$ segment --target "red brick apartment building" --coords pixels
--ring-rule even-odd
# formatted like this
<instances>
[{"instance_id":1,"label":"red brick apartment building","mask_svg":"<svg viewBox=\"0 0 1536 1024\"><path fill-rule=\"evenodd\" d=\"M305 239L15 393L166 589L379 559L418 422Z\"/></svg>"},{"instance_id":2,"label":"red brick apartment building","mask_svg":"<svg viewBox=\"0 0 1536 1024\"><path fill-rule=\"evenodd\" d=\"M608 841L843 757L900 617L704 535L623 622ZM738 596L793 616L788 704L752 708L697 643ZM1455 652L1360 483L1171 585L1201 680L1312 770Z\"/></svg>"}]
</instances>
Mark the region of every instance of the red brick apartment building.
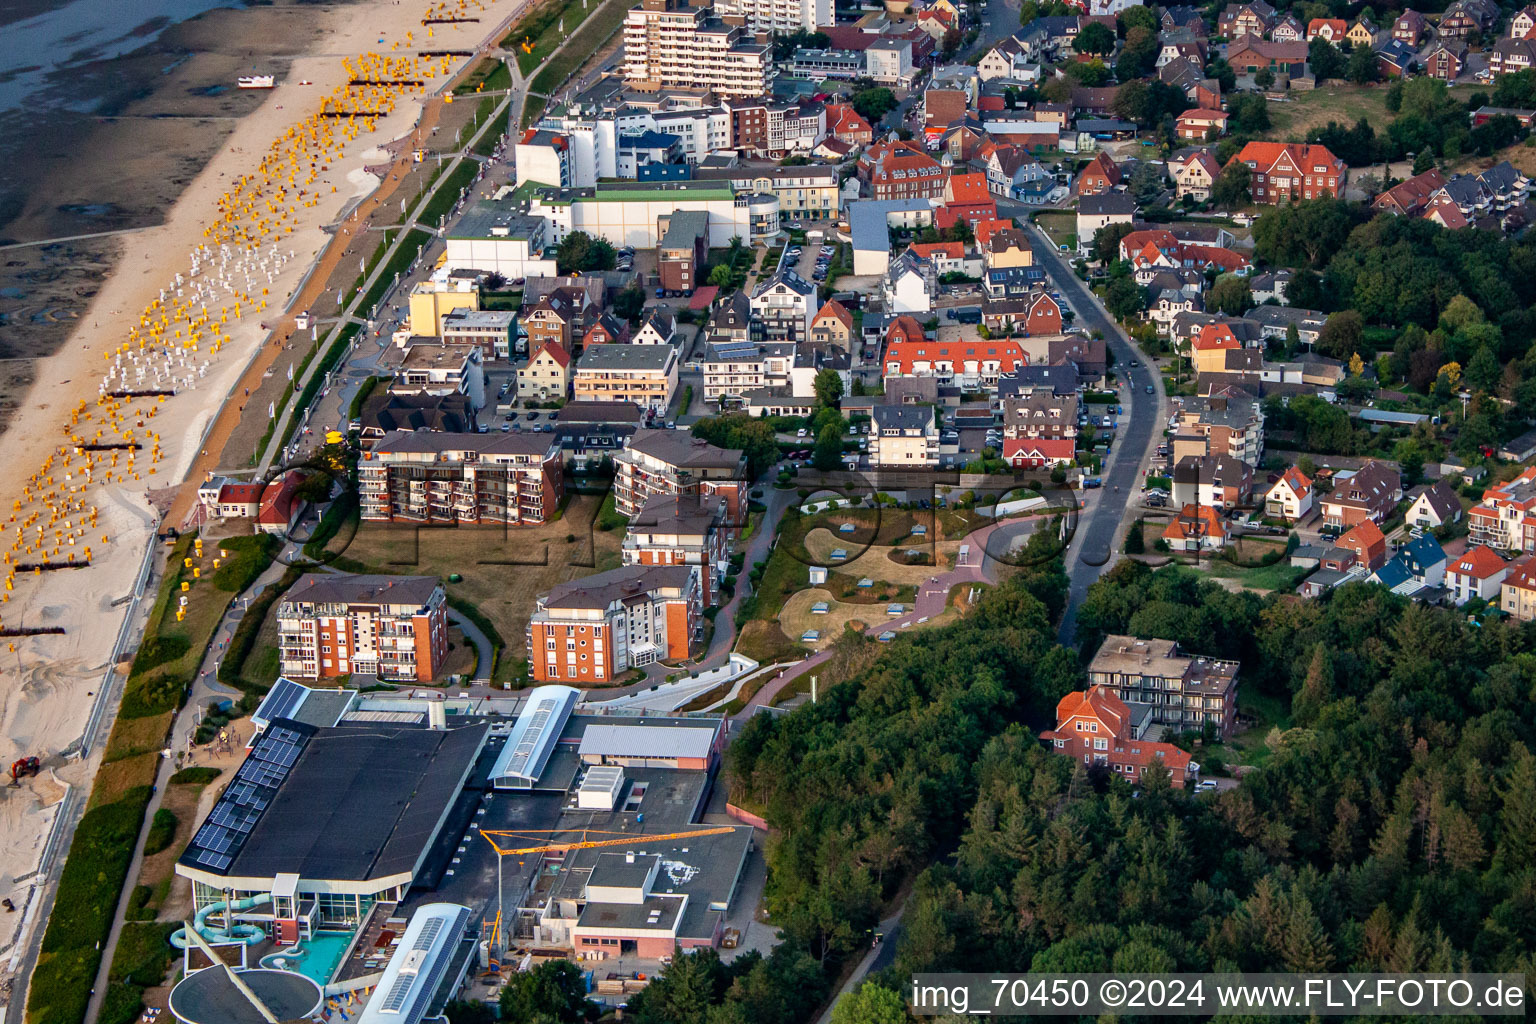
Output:
<instances>
[{"instance_id":1,"label":"red brick apartment building","mask_svg":"<svg viewBox=\"0 0 1536 1024\"><path fill-rule=\"evenodd\" d=\"M1168 770L1175 788L1184 788L1191 774L1191 760L1189 754L1171 743L1147 741L1145 737L1152 724L1152 708L1148 705L1137 705L1134 709L1101 687L1094 687L1088 690L1069 693L1058 702L1056 728L1041 732L1041 738L1051 742L1053 749L1086 765L1102 765L1129 781L1139 782L1148 768L1159 761Z\"/></svg>"},{"instance_id":2,"label":"red brick apartment building","mask_svg":"<svg viewBox=\"0 0 1536 1024\"><path fill-rule=\"evenodd\" d=\"M703 605L708 606L715 604L729 558L729 531L726 500L718 496L702 497L691 495L657 495L650 497L629 523L621 552L624 565L689 565L697 568L700 577Z\"/></svg>"},{"instance_id":3,"label":"red brick apartment building","mask_svg":"<svg viewBox=\"0 0 1536 1024\"><path fill-rule=\"evenodd\" d=\"M354 673L375 675L384 680L427 681L434 680L447 654L446 597L442 586L435 577L332 574L306 574L299 579L278 604L278 620L281 672L288 677L309 679L335 677Z\"/></svg>"},{"instance_id":4,"label":"red brick apartment building","mask_svg":"<svg viewBox=\"0 0 1536 1024\"><path fill-rule=\"evenodd\" d=\"M747 478L746 459L741 450L719 448L680 430L646 430L635 432L626 448L614 457L616 474L614 488L616 511L626 517L634 517L653 495L719 496L726 501L728 521L733 528L745 523Z\"/></svg>"},{"instance_id":5,"label":"red brick apartment building","mask_svg":"<svg viewBox=\"0 0 1536 1024\"><path fill-rule=\"evenodd\" d=\"M1402 497L1401 476L1397 469L1385 463L1371 460L1352 474L1342 479L1335 478L1333 491L1320 497L1319 502L1325 523L1332 526L1353 527L1368 519L1380 525L1389 517Z\"/></svg>"},{"instance_id":6,"label":"red brick apartment building","mask_svg":"<svg viewBox=\"0 0 1536 1024\"><path fill-rule=\"evenodd\" d=\"M865 150L858 160L856 173L860 181L868 185L873 199L943 198L948 174L944 167L925 152L918 143L895 141L876 144Z\"/></svg>"},{"instance_id":7,"label":"red brick apartment building","mask_svg":"<svg viewBox=\"0 0 1536 1024\"><path fill-rule=\"evenodd\" d=\"M541 524L555 512L563 495L562 463L558 439L552 434L512 433L501 434L392 431L364 453L358 467L360 512L364 520L449 524L472 523Z\"/></svg>"},{"instance_id":8,"label":"red brick apartment building","mask_svg":"<svg viewBox=\"0 0 1536 1024\"><path fill-rule=\"evenodd\" d=\"M526 635L533 678L543 682L563 682L573 685L610 681L627 670L665 660L687 660L691 642L702 637L702 595L697 572L687 565L653 566L631 565L559 585L539 598Z\"/></svg>"},{"instance_id":9,"label":"red brick apartment building","mask_svg":"<svg viewBox=\"0 0 1536 1024\"><path fill-rule=\"evenodd\" d=\"M1348 167L1324 146L1265 142L1250 142L1231 159L1245 164L1250 168L1252 197L1256 203L1271 205L1329 196L1337 198L1344 186Z\"/></svg>"}]
</instances>

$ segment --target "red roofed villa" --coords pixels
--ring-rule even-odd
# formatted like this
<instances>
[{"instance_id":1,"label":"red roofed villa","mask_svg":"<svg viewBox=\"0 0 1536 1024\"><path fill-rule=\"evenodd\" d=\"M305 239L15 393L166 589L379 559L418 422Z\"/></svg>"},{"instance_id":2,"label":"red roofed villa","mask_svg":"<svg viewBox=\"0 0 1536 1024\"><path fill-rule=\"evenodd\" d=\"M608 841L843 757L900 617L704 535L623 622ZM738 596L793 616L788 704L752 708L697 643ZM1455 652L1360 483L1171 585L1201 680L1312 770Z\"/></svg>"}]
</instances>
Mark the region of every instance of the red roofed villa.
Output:
<instances>
[{"instance_id":1,"label":"red roofed villa","mask_svg":"<svg viewBox=\"0 0 1536 1024\"><path fill-rule=\"evenodd\" d=\"M1059 753L1090 766L1101 765L1130 782L1139 782L1148 768L1159 761L1170 774L1173 787L1182 789L1198 769L1186 752L1170 743L1148 741L1146 737L1153 722L1152 705L1138 704L1134 709L1099 686L1089 690L1070 693L1057 702L1057 726L1040 734Z\"/></svg>"}]
</instances>

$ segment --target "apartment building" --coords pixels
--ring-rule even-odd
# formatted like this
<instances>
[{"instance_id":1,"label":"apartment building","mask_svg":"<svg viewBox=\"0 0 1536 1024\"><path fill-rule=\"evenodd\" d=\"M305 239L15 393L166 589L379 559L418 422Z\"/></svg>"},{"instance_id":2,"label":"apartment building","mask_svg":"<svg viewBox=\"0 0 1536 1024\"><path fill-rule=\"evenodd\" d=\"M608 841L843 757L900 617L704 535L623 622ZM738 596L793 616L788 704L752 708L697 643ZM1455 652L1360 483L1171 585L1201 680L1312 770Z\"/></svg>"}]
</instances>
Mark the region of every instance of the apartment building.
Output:
<instances>
[{"instance_id":1,"label":"apartment building","mask_svg":"<svg viewBox=\"0 0 1536 1024\"><path fill-rule=\"evenodd\" d=\"M526 634L531 673L540 682L594 683L611 681L626 672L664 660L687 660L692 642L702 637L702 598L698 575L692 567L630 565L559 585L539 597Z\"/></svg>"},{"instance_id":2,"label":"apartment building","mask_svg":"<svg viewBox=\"0 0 1536 1024\"><path fill-rule=\"evenodd\" d=\"M729 567L730 527L725 499L717 495L707 496L668 494L651 496L629 522L621 553L624 565L686 565L695 567L699 575L702 602L706 607L715 604Z\"/></svg>"},{"instance_id":3,"label":"apartment building","mask_svg":"<svg viewBox=\"0 0 1536 1024\"><path fill-rule=\"evenodd\" d=\"M1164 725L1176 731L1200 730L1209 722L1221 739L1230 736L1235 723L1239 662L1183 654L1175 641L1110 635L1105 638L1088 668L1089 687L1102 687L1106 693L1130 706L1149 705L1152 723Z\"/></svg>"},{"instance_id":4,"label":"apartment building","mask_svg":"<svg viewBox=\"0 0 1536 1024\"><path fill-rule=\"evenodd\" d=\"M1148 740L1152 724L1152 708L1147 705L1128 705L1102 688L1095 687L1088 690L1069 693L1058 702L1056 728L1040 732L1041 739L1050 743L1055 751L1090 766L1100 765L1131 782L1139 782L1145 772L1156 763L1168 771L1174 788L1184 788L1192 775L1191 760L1188 753L1171 743Z\"/></svg>"},{"instance_id":5,"label":"apartment building","mask_svg":"<svg viewBox=\"0 0 1536 1024\"><path fill-rule=\"evenodd\" d=\"M694 289L703 283L699 275L707 258L708 214L703 211L681 211L671 215L666 229L659 241L657 249L657 267L660 287L666 291L691 295Z\"/></svg>"},{"instance_id":6,"label":"apartment building","mask_svg":"<svg viewBox=\"0 0 1536 1024\"><path fill-rule=\"evenodd\" d=\"M422 394L439 396L457 393L466 395L475 409L484 407L484 372L479 349L474 347L450 346L429 342L412 344L408 347L395 375L386 386L387 393L394 395Z\"/></svg>"},{"instance_id":7,"label":"apartment building","mask_svg":"<svg viewBox=\"0 0 1536 1024\"><path fill-rule=\"evenodd\" d=\"M650 498L657 495L679 495L703 498L718 496L726 501L728 520L733 527L744 524L746 511L747 467L744 452L736 449L722 449L682 431L641 429L636 431L626 447L614 457L615 472L614 490L617 513L627 517L636 516Z\"/></svg>"},{"instance_id":8,"label":"apartment building","mask_svg":"<svg viewBox=\"0 0 1536 1024\"><path fill-rule=\"evenodd\" d=\"M1470 543L1488 545L1499 550L1510 552L1536 552L1536 501L1536 467L1527 467L1517 478L1484 490L1480 503L1468 512Z\"/></svg>"},{"instance_id":9,"label":"apartment building","mask_svg":"<svg viewBox=\"0 0 1536 1024\"><path fill-rule=\"evenodd\" d=\"M519 433L490 434L423 431L392 431L363 454L358 466L359 503L363 520L438 524L487 523L534 525L544 522L556 509L564 493L559 438L549 434Z\"/></svg>"},{"instance_id":10,"label":"apartment building","mask_svg":"<svg viewBox=\"0 0 1536 1024\"><path fill-rule=\"evenodd\" d=\"M791 342L754 343L750 342L708 343L702 361L704 396L707 401L727 401L740 400L749 392L760 388L780 386L788 382L795 361L796 345Z\"/></svg>"},{"instance_id":11,"label":"apartment building","mask_svg":"<svg viewBox=\"0 0 1536 1024\"><path fill-rule=\"evenodd\" d=\"M696 170L695 177L700 180L729 180L736 194L766 194L775 196L779 202L780 214L795 219L806 218L828 219L838 215L840 194L838 167L830 164L807 164L809 165L772 168L729 168Z\"/></svg>"},{"instance_id":12,"label":"apartment building","mask_svg":"<svg viewBox=\"0 0 1536 1024\"><path fill-rule=\"evenodd\" d=\"M678 350L672 345L631 345L602 345L584 352L578 361L572 384L573 398L578 401L618 401L629 402L655 413L663 413L669 407L677 388L678 366Z\"/></svg>"},{"instance_id":13,"label":"apartment building","mask_svg":"<svg viewBox=\"0 0 1536 1024\"><path fill-rule=\"evenodd\" d=\"M1389 517L1402 497L1401 476L1397 469L1383 462L1371 460L1352 474L1340 474L1335 477L1333 491L1320 496L1319 503L1326 525L1352 527L1369 518L1379 525Z\"/></svg>"},{"instance_id":14,"label":"apartment building","mask_svg":"<svg viewBox=\"0 0 1536 1024\"><path fill-rule=\"evenodd\" d=\"M816 286L803 278L795 270L786 268L780 270L753 289L750 299L751 313L761 320L766 338L771 341L788 341L795 342L809 340L813 318L818 307Z\"/></svg>"},{"instance_id":15,"label":"apartment building","mask_svg":"<svg viewBox=\"0 0 1536 1024\"><path fill-rule=\"evenodd\" d=\"M1057 396L1050 391L1043 390L1003 399L1003 435L1006 440L1021 439L1075 439L1078 434L1079 399L1077 395Z\"/></svg>"},{"instance_id":16,"label":"apartment building","mask_svg":"<svg viewBox=\"0 0 1536 1024\"><path fill-rule=\"evenodd\" d=\"M716 0L715 15L732 22L739 21L752 32L791 35L798 31L815 32L821 27L834 24L834 6L832 0Z\"/></svg>"},{"instance_id":17,"label":"apartment building","mask_svg":"<svg viewBox=\"0 0 1536 1024\"><path fill-rule=\"evenodd\" d=\"M1187 455L1226 455L1253 466L1261 463L1264 444L1264 417L1261 404L1256 397L1236 387L1227 387L1204 398L1189 397L1178 399L1172 420L1171 453L1174 464Z\"/></svg>"},{"instance_id":18,"label":"apartment building","mask_svg":"<svg viewBox=\"0 0 1536 1024\"><path fill-rule=\"evenodd\" d=\"M917 142L890 141L872 145L861 154L856 166L857 177L867 188L872 198L879 200L916 199L943 199L948 173L941 163L928 155Z\"/></svg>"},{"instance_id":19,"label":"apartment building","mask_svg":"<svg viewBox=\"0 0 1536 1024\"><path fill-rule=\"evenodd\" d=\"M1201 455L1188 455L1178 460L1174 465L1172 476L1172 504L1181 507L1188 504L1234 508L1246 501L1253 484L1253 467L1243 461L1224 454Z\"/></svg>"},{"instance_id":20,"label":"apartment building","mask_svg":"<svg viewBox=\"0 0 1536 1024\"><path fill-rule=\"evenodd\" d=\"M878 468L930 468L937 465L939 452L939 431L932 409L926 406L905 406L877 405L872 408L872 426L867 457L871 465Z\"/></svg>"},{"instance_id":21,"label":"apartment building","mask_svg":"<svg viewBox=\"0 0 1536 1024\"><path fill-rule=\"evenodd\" d=\"M1231 159L1247 165L1251 173L1250 187L1254 201L1259 204L1274 205L1327 196L1337 198L1344 188L1348 167L1324 146L1267 142L1249 142Z\"/></svg>"},{"instance_id":22,"label":"apartment building","mask_svg":"<svg viewBox=\"0 0 1536 1024\"><path fill-rule=\"evenodd\" d=\"M645 93L666 90L697 90L725 96L759 96L768 92L771 68L771 46L756 42L754 34L743 26L728 25L712 17L711 6L694 7L684 0L644 0L627 14L623 29L624 77L630 86Z\"/></svg>"},{"instance_id":23,"label":"apartment building","mask_svg":"<svg viewBox=\"0 0 1536 1024\"><path fill-rule=\"evenodd\" d=\"M1501 584L1500 608L1511 617L1519 621L1531 621L1536 618L1536 557L1527 556L1509 564Z\"/></svg>"},{"instance_id":24,"label":"apartment building","mask_svg":"<svg viewBox=\"0 0 1536 1024\"><path fill-rule=\"evenodd\" d=\"M447 655L446 595L443 587L435 577L316 573L303 575L280 600L277 611L281 674L296 679L331 678L355 673L375 676L383 680L429 682L436 677Z\"/></svg>"},{"instance_id":25,"label":"apartment building","mask_svg":"<svg viewBox=\"0 0 1536 1024\"><path fill-rule=\"evenodd\" d=\"M976 339L947 342L929 341L922 337L921 325L917 325L917 340L893 340L888 342L884 359L884 375L888 383L892 378L912 376L937 378L940 384L953 384L962 388L995 387L1000 376L1030 365L1029 358L1019 341L1011 339ZM902 335L906 336L916 321L905 316Z\"/></svg>"},{"instance_id":26,"label":"apartment building","mask_svg":"<svg viewBox=\"0 0 1536 1024\"><path fill-rule=\"evenodd\" d=\"M512 338L515 315L511 310L478 311L461 309L448 313L442 320L442 343L448 347L462 347L471 346L479 349L482 361L509 358L512 348Z\"/></svg>"},{"instance_id":27,"label":"apartment building","mask_svg":"<svg viewBox=\"0 0 1536 1024\"><path fill-rule=\"evenodd\" d=\"M521 324L526 331L529 350L536 351L548 342L556 342L568 351L573 347L573 337L580 337L590 320L595 320L595 312L591 315L587 312L591 306L583 289L575 286L560 286L540 297L525 310Z\"/></svg>"}]
</instances>

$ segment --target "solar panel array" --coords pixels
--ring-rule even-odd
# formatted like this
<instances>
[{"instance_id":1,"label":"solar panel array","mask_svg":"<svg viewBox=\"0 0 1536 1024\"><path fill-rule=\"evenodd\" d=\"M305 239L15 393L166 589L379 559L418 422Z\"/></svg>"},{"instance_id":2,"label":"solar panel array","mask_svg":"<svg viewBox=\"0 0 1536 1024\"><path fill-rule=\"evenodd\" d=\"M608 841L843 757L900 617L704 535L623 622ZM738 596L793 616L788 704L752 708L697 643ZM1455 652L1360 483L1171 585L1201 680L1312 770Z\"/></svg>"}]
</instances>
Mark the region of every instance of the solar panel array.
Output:
<instances>
[{"instance_id":1,"label":"solar panel array","mask_svg":"<svg viewBox=\"0 0 1536 1024\"><path fill-rule=\"evenodd\" d=\"M571 690L541 698L530 711L525 711L527 723L507 763L502 775L538 779L553 751L552 731L563 728L577 695Z\"/></svg>"},{"instance_id":2,"label":"solar panel array","mask_svg":"<svg viewBox=\"0 0 1536 1024\"><path fill-rule=\"evenodd\" d=\"M445 948L437 957L428 961L428 957L444 927L450 924L456 925L461 935L468 913L467 908L457 908L451 919L434 916L425 921L409 950L400 950L395 954L404 958L397 975L376 1006L378 1013L402 1014L402 1019L414 1022L420 1020L445 970L452 959L451 950ZM427 970L423 972L420 965L427 962ZM415 994L414 1004L407 1012L407 1004L412 1003ZM368 1010L375 1009L374 1004L370 1002Z\"/></svg>"},{"instance_id":3,"label":"solar panel array","mask_svg":"<svg viewBox=\"0 0 1536 1024\"><path fill-rule=\"evenodd\" d=\"M258 738L245 761L190 843L187 854L194 863L222 873L230 866L301 753L306 739L304 734L283 726L272 725Z\"/></svg>"},{"instance_id":4,"label":"solar panel array","mask_svg":"<svg viewBox=\"0 0 1536 1024\"><path fill-rule=\"evenodd\" d=\"M268 723L281 718L291 718L293 713L309 693L309 689L285 678L280 678L264 698L253 717L253 721Z\"/></svg>"}]
</instances>

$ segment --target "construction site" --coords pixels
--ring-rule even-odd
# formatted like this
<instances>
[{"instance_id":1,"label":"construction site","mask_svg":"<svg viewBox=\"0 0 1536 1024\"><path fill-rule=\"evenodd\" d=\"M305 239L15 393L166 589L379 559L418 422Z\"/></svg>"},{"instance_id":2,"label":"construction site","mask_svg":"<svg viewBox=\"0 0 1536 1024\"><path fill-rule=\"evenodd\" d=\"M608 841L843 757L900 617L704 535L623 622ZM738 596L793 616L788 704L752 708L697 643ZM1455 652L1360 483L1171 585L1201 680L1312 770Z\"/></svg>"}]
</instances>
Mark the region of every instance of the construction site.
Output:
<instances>
[{"instance_id":1,"label":"construction site","mask_svg":"<svg viewBox=\"0 0 1536 1024\"><path fill-rule=\"evenodd\" d=\"M314 996L317 1008L369 1015L400 1002L385 1019L409 1024L436 1013L452 998L495 1001L506 976L549 958L572 959L586 969L592 998L618 1008L680 950L734 947L752 920L756 899L737 899L750 872L762 872L756 829L729 817L714 784L728 728L720 716L591 714L574 688L546 685L512 701L313 689L282 679L256 712L247 752L176 864L177 885L191 885L193 915L170 939L183 953L185 978L171 994L170 1009L182 1020L261 1018L262 986L291 1011Z\"/></svg>"}]
</instances>

